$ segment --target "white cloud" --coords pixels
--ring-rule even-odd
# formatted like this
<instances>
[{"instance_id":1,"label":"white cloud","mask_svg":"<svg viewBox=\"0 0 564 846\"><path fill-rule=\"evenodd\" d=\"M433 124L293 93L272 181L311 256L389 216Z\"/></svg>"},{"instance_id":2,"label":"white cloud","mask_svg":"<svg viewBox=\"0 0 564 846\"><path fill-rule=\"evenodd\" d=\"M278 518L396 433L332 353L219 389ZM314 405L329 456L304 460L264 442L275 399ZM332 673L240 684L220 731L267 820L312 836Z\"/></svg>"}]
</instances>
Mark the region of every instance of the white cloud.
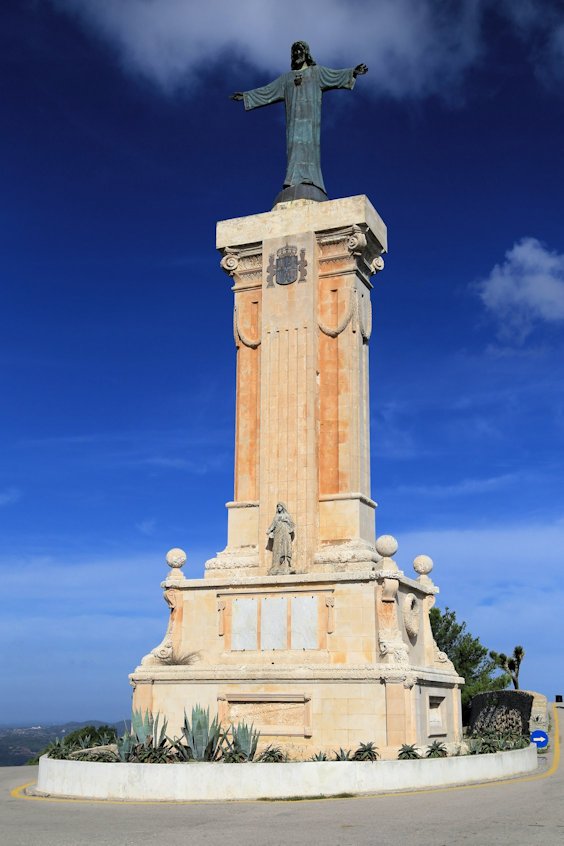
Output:
<instances>
[{"instance_id":1,"label":"white cloud","mask_svg":"<svg viewBox=\"0 0 564 846\"><path fill-rule=\"evenodd\" d=\"M522 239L506 252L504 262L495 266L487 277L475 286L487 310L498 319L500 336L508 340L523 341L538 322L556 323L564 320L564 254L549 250L535 238L527 237Z\"/></svg>"},{"instance_id":2,"label":"white cloud","mask_svg":"<svg viewBox=\"0 0 564 846\"><path fill-rule=\"evenodd\" d=\"M476 478L464 479L455 484L435 485L400 485L394 490L394 494L404 494L439 497L448 497L480 494L499 489L511 484L518 480L522 481L524 476L515 474L504 474L499 476L486 478Z\"/></svg>"},{"instance_id":3,"label":"white cloud","mask_svg":"<svg viewBox=\"0 0 564 846\"><path fill-rule=\"evenodd\" d=\"M308 40L314 57L323 64L348 66L364 61L370 66L370 74L361 84L367 88L396 97L423 96L455 87L464 71L477 59L481 50L480 28L482 0L462 0L450 10L430 0L311 0L307 3L297 0L280 3L276 0L209 0L205 3L188 3L183 0L52 0L56 7L75 16L114 45L126 69L152 79L169 92L181 87L186 90L216 62L230 62L234 90L253 83L241 63L248 63L268 76L279 73L289 65L289 46L296 39Z\"/></svg>"},{"instance_id":4,"label":"white cloud","mask_svg":"<svg viewBox=\"0 0 564 846\"><path fill-rule=\"evenodd\" d=\"M14 487L10 487L0 492L0 507L12 504L20 500L22 496L22 494L20 490Z\"/></svg>"},{"instance_id":5,"label":"white cloud","mask_svg":"<svg viewBox=\"0 0 564 846\"><path fill-rule=\"evenodd\" d=\"M362 83L365 90L397 97L452 96L467 70L485 55L483 18L492 9L507 19L524 44L524 48L538 76L548 82L562 75L564 48L564 12L548 0L459 0L450 4L427 0L300 0L236 0L208 0L204 3L170 0L51 0L55 7L74 16L114 46L127 70L147 77L169 92L180 89L188 90L215 62L226 61L232 66L233 89L244 88L250 77L241 65L245 62L269 77L288 65L290 44L299 38L309 41L315 59L327 65L349 65L364 61L370 66L370 74Z\"/></svg>"}]
</instances>

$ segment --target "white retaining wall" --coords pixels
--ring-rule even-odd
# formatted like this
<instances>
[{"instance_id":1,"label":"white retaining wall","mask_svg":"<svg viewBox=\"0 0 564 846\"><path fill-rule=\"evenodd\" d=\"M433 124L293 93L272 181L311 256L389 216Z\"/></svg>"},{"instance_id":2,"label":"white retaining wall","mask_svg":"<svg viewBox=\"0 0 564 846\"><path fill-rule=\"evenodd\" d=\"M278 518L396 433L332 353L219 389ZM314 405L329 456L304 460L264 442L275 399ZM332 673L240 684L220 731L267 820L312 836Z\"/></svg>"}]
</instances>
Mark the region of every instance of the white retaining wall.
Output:
<instances>
[{"instance_id":1,"label":"white retaining wall","mask_svg":"<svg viewBox=\"0 0 564 846\"><path fill-rule=\"evenodd\" d=\"M164 801L276 799L390 792L479 782L506 778L534 771L537 766L537 749L532 745L526 749L492 754L434 759L368 762L312 762L273 764L258 763L230 764L213 763L161 764L102 763L56 760L44 756L40 759L37 791L47 795L103 799Z\"/></svg>"}]
</instances>

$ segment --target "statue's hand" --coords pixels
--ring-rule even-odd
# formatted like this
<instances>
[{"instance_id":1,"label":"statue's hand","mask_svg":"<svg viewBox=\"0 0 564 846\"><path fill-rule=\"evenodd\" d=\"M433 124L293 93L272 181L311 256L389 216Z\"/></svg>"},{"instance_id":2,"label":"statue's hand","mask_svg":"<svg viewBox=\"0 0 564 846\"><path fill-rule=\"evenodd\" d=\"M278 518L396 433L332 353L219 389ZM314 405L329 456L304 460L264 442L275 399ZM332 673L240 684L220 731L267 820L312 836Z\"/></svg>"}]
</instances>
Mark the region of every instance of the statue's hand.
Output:
<instances>
[{"instance_id":1,"label":"statue's hand","mask_svg":"<svg viewBox=\"0 0 564 846\"><path fill-rule=\"evenodd\" d=\"M367 73L368 72L368 68L366 64L362 63L355 67L353 71L353 75L355 78L359 75L363 75Z\"/></svg>"},{"instance_id":2,"label":"statue's hand","mask_svg":"<svg viewBox=\"0 0 564 846\"><path fill-rule=\"evenodd\" d=\"M234 93L230 95L230 99L237 101L240 101L244 99L243 94L242 92L234 92Z\"/></svg>"}]
</instances>

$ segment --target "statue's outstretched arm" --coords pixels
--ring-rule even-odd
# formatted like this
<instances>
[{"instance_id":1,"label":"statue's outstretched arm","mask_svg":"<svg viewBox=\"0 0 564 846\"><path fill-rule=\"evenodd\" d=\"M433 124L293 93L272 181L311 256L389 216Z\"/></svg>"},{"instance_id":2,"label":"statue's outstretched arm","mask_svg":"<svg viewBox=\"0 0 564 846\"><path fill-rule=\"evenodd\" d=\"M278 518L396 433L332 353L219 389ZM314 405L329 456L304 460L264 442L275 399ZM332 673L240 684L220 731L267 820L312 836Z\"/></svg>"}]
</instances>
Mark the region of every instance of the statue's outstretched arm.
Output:
<instances>
[{"instance_id":1,"label":"statue's outstretched arm","mask_svg":"<svg viewBox=\"0 0 564 846\"><path fill-rule=\"evenodd\" d=\"M356 78L357 76L366 74L368 72L368 68L366 64L362 63L361 63L354 68L353 72L353 76Z\"/></svg>"},{"instance_id":2,"label":"statue's outstretched arm","mask_svg":"<svg viewBox=\"0 0 564 846\"><path fill-rule=\"evenodd\" d=\"M248 110L261 107L284 100L284 77L280 77L272 82L264 86L244 92L242 96L246 110Z\"/></svg>"}]
</instances>

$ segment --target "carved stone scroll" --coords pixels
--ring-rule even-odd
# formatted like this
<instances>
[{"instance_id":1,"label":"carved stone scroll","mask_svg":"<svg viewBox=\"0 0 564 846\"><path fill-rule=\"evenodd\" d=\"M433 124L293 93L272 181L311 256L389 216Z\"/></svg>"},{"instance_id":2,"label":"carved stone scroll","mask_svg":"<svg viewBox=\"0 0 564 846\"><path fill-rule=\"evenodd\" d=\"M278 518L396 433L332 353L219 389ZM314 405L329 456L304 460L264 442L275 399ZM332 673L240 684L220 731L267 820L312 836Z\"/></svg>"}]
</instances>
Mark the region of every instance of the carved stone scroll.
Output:
<instances>
[{"instance_id":1,"label":"carved stone scroll","mask_svg":"<svg viewBox=\"0 0 564 846\"><path fill-rule=\"evenodd\" d=\"M325 602L327 609L327 627L326 629L328 635L334 632L334 598L332 595L325 598Z\"/></svg>"},{"instance_id":2,"label":"carved stone scroll","mask_svg":"<svg viewBox=\"0 0 564 846\"><path fill-rule=\"evenodd\" d=\"M218 615L218 636L224 636L225 630L225 617L226 601L222 599L218 599L217 605Z\"/></svg>"}]
</instances>

